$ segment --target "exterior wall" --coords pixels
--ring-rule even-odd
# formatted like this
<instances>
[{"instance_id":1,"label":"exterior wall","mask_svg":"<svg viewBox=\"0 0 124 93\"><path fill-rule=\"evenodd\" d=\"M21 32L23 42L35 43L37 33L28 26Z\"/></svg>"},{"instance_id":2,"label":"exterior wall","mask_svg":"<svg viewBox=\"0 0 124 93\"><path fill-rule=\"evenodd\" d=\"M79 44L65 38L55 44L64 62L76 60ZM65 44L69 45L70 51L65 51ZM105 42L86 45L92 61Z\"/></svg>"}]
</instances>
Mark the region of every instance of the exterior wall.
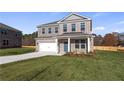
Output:
<instances>
[{"instance_id":1,"label":"exterior wall","mask_svg":"<svg viewBox=\"0 0 124 93\"><path fill-rule=\"evenodd\" d=\"M22 43L22 33L19 31L13 31L4 29L0 29L0 48L10 48L21 47ZM8 45L3 45L3 40L8 40ZM5 31L6 33L7 34L2 34L2 31Z\"/></svg>"},{"instance_id":2,"label":"exterior wall","mask_svg":"<svg viewBox=\"0 0 124 93\"><path fill-rule=\"evenodd\" d=\"M38 37L44 37L51 36L55 36L59 34L59 26L57 25L50 25L48 26L43 26L39 28L38 29ZM55 27L58 27L58 33L55 33ZM42 34L42 28L45 28L45 34ZM48 33L48 29L51 28L51 33Z\"/></svg>"},{"instance_id":3,"label":"exterior wall","mask_svg":"<svg viewBox=\"0 0 124 93\"><path fill-rule=\"evenodd\" d=\"M74 20L70 21L64 21L59 24L60 31L60 35L61 34L66 32L63 32L63 24L67 24L67 32L72 32L71 28L71 24L74 24L72 23L76 24L76 31L74 32L83 32L87 34L89 34L90 33L92 29L91 28L91 20ZM85 31L82 31L80 30L81 26L80 28L80 23L85 23Z\"/></svg>"}]
</instances>

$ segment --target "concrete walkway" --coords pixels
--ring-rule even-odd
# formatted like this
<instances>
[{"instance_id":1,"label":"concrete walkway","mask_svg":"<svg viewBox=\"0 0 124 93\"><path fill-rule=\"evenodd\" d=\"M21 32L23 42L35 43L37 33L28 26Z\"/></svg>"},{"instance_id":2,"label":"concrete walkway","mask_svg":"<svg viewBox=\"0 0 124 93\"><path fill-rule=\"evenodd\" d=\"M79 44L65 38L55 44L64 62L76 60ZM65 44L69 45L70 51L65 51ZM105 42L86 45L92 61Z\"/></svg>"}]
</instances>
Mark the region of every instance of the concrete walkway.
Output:
<instances>
[{"instance_id":1,"label":"concrete walkway","mask_svg":"<svg viewBox=\"0 0 124 93\"><path fill-rule=\"evenodd\" d=\"M4 56L0 57L0 64L11 63L11 62L20 61L28 59L40 57L48 55L53 55L60 56L63 54L57 54L53 52L32 52L34 53L30 53L18 55L6 56Z\"/></svg>"}]
</instances>

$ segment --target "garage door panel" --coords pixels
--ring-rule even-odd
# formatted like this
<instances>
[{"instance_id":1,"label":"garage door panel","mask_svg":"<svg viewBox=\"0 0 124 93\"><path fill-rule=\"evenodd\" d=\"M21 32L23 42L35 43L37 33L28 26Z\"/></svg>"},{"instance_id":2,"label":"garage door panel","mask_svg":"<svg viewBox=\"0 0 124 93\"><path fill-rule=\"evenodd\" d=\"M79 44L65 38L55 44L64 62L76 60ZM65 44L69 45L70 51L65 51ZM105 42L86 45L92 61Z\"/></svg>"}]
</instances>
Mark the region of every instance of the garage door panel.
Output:
<instances>
[{"instance_id":1,"label":"garage door panel","mask_svg":"<svg viewBox=\"0 0 124 93\"><path fill-rule=\"evenodd\" d=\"M57 51L57 47L56 43L39 43L39 50L42 51L52 51L56 52Z\"/></svg>"}]
</instances>

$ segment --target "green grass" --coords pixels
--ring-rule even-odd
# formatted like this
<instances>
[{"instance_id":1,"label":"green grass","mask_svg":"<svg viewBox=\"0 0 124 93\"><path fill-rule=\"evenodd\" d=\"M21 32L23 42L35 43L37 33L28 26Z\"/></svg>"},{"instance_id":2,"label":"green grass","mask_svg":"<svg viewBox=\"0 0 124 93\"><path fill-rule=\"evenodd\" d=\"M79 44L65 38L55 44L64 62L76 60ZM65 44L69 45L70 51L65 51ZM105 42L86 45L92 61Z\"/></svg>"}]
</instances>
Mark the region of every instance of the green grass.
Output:
<instances>
[{"instance_id":1,"label":"green grass","mask_svg":"<svg viewBox=\"0 0 124 93\"><path fill-rule=\"evenodd\" d=\"M36 81L41 80L39 81L47 80L51 81L55 80L89 80L87 81L94 80L124 80L124 52L113 52L97 51L95 56L74 57L64 56L49 56L32 59L23 61L0 65L0 80L17 80L28 81L32 80Z\"/></svg>"},{"instance_id":2,"label":"green grass","mask_svg":"<svg viewBox=\"0 0 124 93\"><path fill-rule=\"evenodd\" d=\"M33 48L10 48L6 49L0 49L0 56L6 56L11 55L15 55L27 53L35 51L35 49Z\"/></svg>"}]
</instances>

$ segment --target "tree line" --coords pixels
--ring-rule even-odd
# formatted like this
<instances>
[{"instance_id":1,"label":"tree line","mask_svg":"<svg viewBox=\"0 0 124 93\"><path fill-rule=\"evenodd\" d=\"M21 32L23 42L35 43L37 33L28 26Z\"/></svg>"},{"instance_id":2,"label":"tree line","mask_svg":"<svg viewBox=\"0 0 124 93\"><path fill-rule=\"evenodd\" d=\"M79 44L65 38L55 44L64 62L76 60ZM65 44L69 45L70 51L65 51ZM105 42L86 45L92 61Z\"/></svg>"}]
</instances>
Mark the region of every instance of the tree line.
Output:
<instances>
[{"instance_id":1,"label":"tree line","mask_svg":"<svg viewBox=\"0 0 124 93\"><path fill-rule=\"evenodd\" d=\"M35 46L35 38L37 38L37 32L33 32L32 34L24 34L22 40L22 45L25 46Z\"/></svg>"},{"instance_id":2,"label":"tree line","mask_svg":"<svg viewBox=\"0 0 124 93\"><path fill-rule=\"evenodd\" d=\"M109 33L104 36L94 34L95 38L94 36L94 45L97 46L124 46L124 33L117 33L113 32L115 33Z\"/></svg>"}]
</instances>

